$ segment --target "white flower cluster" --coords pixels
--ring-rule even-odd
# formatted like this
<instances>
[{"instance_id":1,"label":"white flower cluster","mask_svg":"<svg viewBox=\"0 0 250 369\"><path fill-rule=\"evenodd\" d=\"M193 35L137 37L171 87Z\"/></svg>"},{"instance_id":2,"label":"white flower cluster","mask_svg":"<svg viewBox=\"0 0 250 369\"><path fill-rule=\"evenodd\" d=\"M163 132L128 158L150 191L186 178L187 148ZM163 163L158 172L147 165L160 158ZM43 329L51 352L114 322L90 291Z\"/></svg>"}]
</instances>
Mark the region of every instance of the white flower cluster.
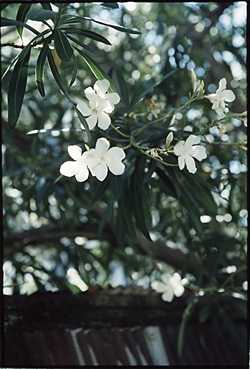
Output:
<instances>
[{"instance_id":1,"label":"white flower cluster","mask_svg":"<svg viewBox=\"0 0 250 369\"><path fill-rule=\"evenodd\" d=\"M121 97L116 93L107 93L107 91L110 86L109 80L104 79L103 80L99 80L95 83L94 88L89 87L84 91L87 98L89 102L89 106L84 102L79 102L77 107L81 112L84 116L87 116L86 120L88 124L90 130L92 130L97 124L99 128L105 130L110 126L111 120L108 113L112 113L114 109L114 105L119 103Z\"/></svg>"},{"instance_id":2,"label":"white flower cluster","mask_svg":"<svg viewBox=\"0 0 250 369\"><path fill-rule=\"evenodd\" d=\"M65 176L70 177L74 176L79 183L87 180L89 176L89 172L99 180L102 181L107 177L108 169L115 175L122 175L126 166L121 162L125 158L125 154L124 150L118 147L113 147L109 149L110 143L106 138L102 137L97 140L95 148L90 149L82 153L82 149L76 145L72 145L68 146L68 153L74 161L68 161L62 164L60 168L60 173ZM77 106L83 115L88 117L86 120L90 130L94 128L97 124L99 128L106 130L108 128L111 122L109 115L114 109L115 104L119 103L120 99L119 95L116 93L106 93L110 85L109 80L103 79L96 82L93 90L90 86L85 90L85 94L89 102L89 106L84 102L80 102Z\"/></svg>"},{"instance_id":3,"label":"white flower cluster","mask_svg":"<svg viewBox=\"0 0 250 369\"><path fill-rule=\"evenodd\" d=\"M74 161L68 161L62 164L60 168L60 174L70 177L75 176L76 180L80 182L87 180L89 172L99 180L102 181L107 177L108 169L115 175L120 175L124 173L125 165L121 162L126 156L122 148L116 147L109 148L111 143L104 137L97 140L95 149L90 149L83 153L79 146L74 145L68 146L68 152ZM94 88L88 87L84 91L90 105L85 102L79 102L77 107L85 117L90 130L97 126L105 131L109 127L111 120L108 114L112 113L114 109L114 105L119 103L121 97L116 93L107 93L110 86L108 79L99 80L94 84ZM197 171L194 158L200 161L207 157L205 146L198 146L201 140L197 135L190 135L186 141L181 140L174 146L172 151L170 145L173 139L173 133L171 130L166 139L166 144L164 149L156 148L149 149L145 152L154 158L162 160L160 154L168 155L169 152L173 152L178 158L178 166L181 171L186 166L188 171L193 174ZM222 78L219 83L219 87L215 93L204 97L208 98L212 102L212 107L219 116L229 111L224 101L232 102L235 98L234 93L230 90L226 90L226 79ZM151 115L157 117L164 104L158 103L157 105L152 98L148 109ZM191 69L191 76L194 93L198 93L198 88L201 94L203 93L204 83L199 81L197 85L195 72ZM172 124L174 120L174 115L171 122Z\"/></svg>"},{"instance_id":4,"label":"white flower cluster","mask_svg":"<svg viewBox=\"0 0 250 369\"><path fill-rule=\"evenodd\" d=\"M121 175L125 169L125 165L121 162L125 158L125 154L122 148L117 147L113 147L109 149L110 145L109 141L105 138L99 138L96 143L96 147L82 153L82 149L76 145L70 145L68 148L68 152L71 157L75 161L68 161L63 163L60 168L60 173L65 176L70 177L74 176L78 182L82 182L87 180L89 176L89 172L99 180L102 181L106 178L108 173L108 168L114 175Z\"/></svg>"}]
</instances>

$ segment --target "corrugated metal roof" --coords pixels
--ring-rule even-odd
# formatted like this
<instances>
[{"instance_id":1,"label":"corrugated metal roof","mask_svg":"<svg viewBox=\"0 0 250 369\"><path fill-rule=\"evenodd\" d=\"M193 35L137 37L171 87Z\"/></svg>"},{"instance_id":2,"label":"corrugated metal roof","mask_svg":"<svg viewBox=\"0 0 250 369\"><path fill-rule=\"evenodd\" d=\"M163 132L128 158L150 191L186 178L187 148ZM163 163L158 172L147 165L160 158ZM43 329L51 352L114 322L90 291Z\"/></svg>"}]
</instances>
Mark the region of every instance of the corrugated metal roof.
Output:
<instances>
[{"instance_id":1,"label":"corrugated metal roof","mask_svg":"<svg viewBox=\"0 0 250 369\"><path fill-rule=\"evenodd\" d=\"M139 365L143 366L148 365L240 365L247 364L248 356L241 353L225 333L217 342L207 324L205 331L198 325L186 325L185 338L182 357L178 357L177 350L177 340L179 327L172 323L167 326L130 327L103 329L85 329L79 328L74 330L50 331L23 332L18 335L21 342L22 354L15 357L15 341L11 342L12 348L11 353L7 359L6 365L49 366L67 366L106 365ZM13 340L10 333L9 340ZM245 334L247 340L246 329Z\"/></svg>"},{"instance_id":2,"label":"corrugated metal roof","mask_svg":"<svg viewBox=\"0 0 250 369\"><path fill-rule=\"evenodd\" d=\"M37 367L101 365L105 366L112 365L235 365L248 365L247 334L246 320L235 320L238 331L247 344L241 351L224 328L219 326L219 337L215 339L213 328L209 322L200 324L195 320L191 320L186 324L184 339L183 352L180 358L177 352L177 344L182 312L186 305L181 298L175 300L170 304L163 302L158 294L150 289L120 287L103 290L99 288L94 288L88 292L75 295L64 293L39 293L28 296L8 296L5 302L5 308L9 318L5 340L5 365L10 367L23 366Z\"/></svg>"}]
</instances>

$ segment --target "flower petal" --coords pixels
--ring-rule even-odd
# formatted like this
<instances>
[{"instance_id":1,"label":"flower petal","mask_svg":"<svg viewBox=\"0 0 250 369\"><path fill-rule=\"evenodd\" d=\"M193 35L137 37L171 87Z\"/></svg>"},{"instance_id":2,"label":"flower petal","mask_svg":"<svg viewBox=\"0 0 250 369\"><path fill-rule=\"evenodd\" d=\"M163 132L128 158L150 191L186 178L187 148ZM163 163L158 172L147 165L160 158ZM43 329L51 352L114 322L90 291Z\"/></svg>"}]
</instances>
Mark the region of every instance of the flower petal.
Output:
<instances>
[{"instance_id":1,"label":"flower petal","mask_svg":"<svg viewBox=\"0 0 250 369\"><path fill-rule=\"evenodd\" d=\"M115 175L119 175L123 174L125 169L125 165L121 162L117 161L112 161L114 162L108 162L107 164L110 171Z\"/></svg>"},{"instance_id":2,"label":"flower petal","mask_svg":"<svg viewBox=\"0 0 250 369\"><path fill-rule=\"evenodd\" d=\"M162 274L161 278L163 282L167 285L168 285L171 277L171 274L167 273L163 273L165 274Z\"/></svg>"},{"instance_id":3,"label":"flower petal","mask_svg":"<svg viewBox=\"0 0 250 369\"><path fill-rule=\"evenodd\" d=\"M110 82L106 79L102 79L104 80L99 80L95 82L94 88L98 95L102 97L103 99L103 95L105 95L110 85Z\"/></svg>"},{"instance_id":4,"label":"flower petal","mask_svg":"<svg viewBox=\"0 0 250 369\"><path fill-rule=\"evenodd\" d=\"M92 97L96 95L96 94L93 88L91 87L89 87L84 90L86 96L88 100L92 99Z\"/></svg>"},{"instance_id":5,"label":"flower petal","mask_svg":"<svg viewBox=\"0 0 250 369\"><path fill-rule=\"evenodd\" d=\"M207 156L206 152L206 148L203 146L193 146L190 150L190 155L194 157L198 160L200 161L206 158Z\"/></svg>"},{"instance_id":6,"label":"flower petal","mask_svg":"<svg viewBox=\"0 0 250 369\"><path fill-rule=\"evenodd\" d=\"M98 165L100 162L100 158L95 149L90 149L90 150L85 152L83 155L85 155L86 164L90 167Z\"/></svg>"},{"instance_id":7,"label":"flower petal","mask_svg":"<svg viewBox=\"0 0 250 369\"><path fill-rule=\"evenodd\" d=\"M184 143L184 141L180 141L176 146L175 144L174 151L175 155L180 156L178 155L182 155L184 148L185 141Z\"/></svg>"},{"instance_id":8,"label":"flower petal","mask_svg":"<svg viewBox=\"0 0 250 369\"><path fill-rule=\"evenodd\" d=\"M78 173L79 169L79 163L75 161L67 161L62 164L60 168L60 173L65 176L67 177L71 177Z\"/></svg>"},{"instance_id":9,"label":"flower petal","mask_svg":"<svg viewBox=\"0 0 250 369\"><path fill-rule=\"evenodd\" d=\"M98 180L103 181L106 177L108 173L108 169L105 163L103 162L100 163L100 164L96 166L91 168L91 173L95 176L96 176Z\"/></svg>"},{"instance_id":10,"label":"flower petal","mask_svg":"<svg viewBox=\"0 0 250 369\"><path fill-rule=\"evenodd\" d=\"M112 159L116 161L120 161L124 159L126 155L123 149L118 147L113 147L108 151L108 155L112 157Z\"/></svg>"},{"instance_id":11,"label":"flower petal","mask_svg":"<svg viewBox=\"0 0 250 369\"><path fill-rule=\"evenodd\" d=\"M179 285L174 286L174 295L177 297L179 297L184 293L185 289L181 284L177 284Z\"/></svg>"},{"instance_id":12,"label":"flower petal","mask_svg":"<svg viewBox=\"0 0 250 369\"><path fill-rule=\"evenodd\" d=\"M90 130L92 130L95 126L97 122L97 115L95 114L90 115L87 119L86 117L86 121L88 125Z\"/></svg>"},{"instance_id":13,"label":"flower petal","mask_svg":"<svg viewBox=\"0 0 250 369\"><path fill-rule=\"evenodd\" d=\"M106 95L106 99L111 103L114 104L118 104L120 101L120 97L118 93L110 93Z\"/></svg>"},{"instance_id":14,"label":"flower petal","mask_svg":"<svg viewBox=\"0 0 250 369\"><path fill-rule=\"evenodd\" d=\"M179 156L178 159L178 163L180 170L183 170L185 165L185 161L183 157L184 156Z\"/></svg>"},{"instance_id":15,"label":"flower petal","mask_svg":"<svg viewBox=\"0 0 250 369\"><path fill-rule=\"evenodd\" d=\"M106 130L109 126L111 122L111 119L110 118L106 113L102 112L98 112L97 117L98 115L98 127L99 127L104 130Z\"/></svg>"},{"instance_id":16,"label":"flower petal","mask_svg":"<svg viewBox=\"0 0 250 369\"><path fill-rule=\"evenodd\" d=\"M166 291L167 290L167 286L163 283L162 282L158 282L156 287L155 289L158 293L162 293Z\"/></svg>"},{"instance_id":17,"label":"flower petal","mask_svg":"<svg viewBox=\"0 0 250 369\"><path fill-rule=\"evenodd\" d=\"M200 137L199 137L195 135L190 135L187 139L185 145L185 150L190 148L191 146L195 144L199 144L200 142Z\"/></svg>"},{"instance_id":18,"label":"flower petal","mask_svg":"<svg viewBox=\"0 0 250 369\"><path fill-rule=\"evenodd\" d=\"M75 177L78 182L82 182L86 180L87 180L88 176L89 176L89 172L87 166L83 165L82 165L79 171L75 176Z\"/></svg>"},{"instance_id":19,"label":"flower petal","mask_svg":"<svg viewBox=\"0 0 250 369\"><path fill-rule=\"evenodd\" d=\"M79 146L75 145L71 145L69 146L68 147L68 152L71 158L75 160L77 160L81 158L82 156L82 150Z\"/></svg>"},{"instance_id":20,"label":"flower petal","mask_svg":"<svg viewBox=\"0 0 250 369\"><path fill-rule=\"evenodd\" d=\"M193 174L197 171L197 169L195 165L195 161L194 160L191 156L187 155L185 159L187 168L188 171Z\"/></svg>"},{"instance_id":21,"label":"flower petal","mask_svg":"<svg viewBox=\"0 0 250 369\"><path fill-rule=\"evenodd\" d=\"M220 93L220 98L225 100L226 101L231 102L235 100L235 93L234 95L233 91L229 90L225 90Z\"/></svg>"},{"instance_id":22,"label":"flower petal","mask_svg":"<svg viewBox=\"0 0 250 369\"><path fill-rule=\"evenodd\" d=\"M84 116L88 116L92 114L92 111L86 103L82 101L80 101L77 105L77 107L81 112Z\"/></svg>"},{"instance_id":23,"label":"flower petal","mask_svg":"<svg viewBox=\"0 0 250 369\"><path fill-rule=\"evenodd\" d=\"M219 82L219 87L216 92L221 92L219 91L225 90L226 86L227 83L226 78L222 78Z\"/></svg>"},{"instance_id":24,"label":"flower petal","mask_svg":"<svg viewBox=\"0 0 250 369\"><path fill-rule=\"evenodd\" d=\"M163 292L162 299L165 301L170 302L172 301L174 297L174 293L173 290L170 290L166 291L164 294Z\"/></svg>"},{"instance_id":25,"label":"flower petal","mask_svg":"<svg viewBox=\"0 0 250 369\"><path fill-rule=\"evenodd\" d=\"M98 154L98 155L102 156L102 155L106 154L106 153L108 150L110 146L110 143L106 138L102 137L97 140L96 145L95 147Z\"/></svg>"}]
</instances>

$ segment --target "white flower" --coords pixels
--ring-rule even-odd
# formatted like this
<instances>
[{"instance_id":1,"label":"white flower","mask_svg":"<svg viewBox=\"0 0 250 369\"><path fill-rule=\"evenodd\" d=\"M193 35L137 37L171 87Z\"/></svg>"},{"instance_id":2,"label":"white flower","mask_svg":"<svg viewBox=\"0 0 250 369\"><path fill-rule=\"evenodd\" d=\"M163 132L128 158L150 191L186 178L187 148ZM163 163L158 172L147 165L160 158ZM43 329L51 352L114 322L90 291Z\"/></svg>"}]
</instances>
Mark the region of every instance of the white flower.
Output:
<instances>
[{"instance_id":1,"label":"white flower","mask_svg":"<svg viewBox=\"0 0 250 369\"><path fill-rule=\"evenodd\" d=\"M222 115L225 111L226 114L229 110L225 105L225 101L231 102L235 100L235 94L230 90L226 90L226 83L227 83L225 78L222 78L219 83L219 87L214 94L211 94L207 96L210 100L213 105L212 104L212 109L214 109L218 115Z\"/></svg>"},{"instance_id":2,"label":"white flower","mask_svg":"<svg viewBox=\"0 0 250 369\"><path fill-rule=\"evenodd\" d=\"M89 175L88 165L97 165L99 161L99 156L89 155L89 151L82 153L82 149L79 146L75 145L71 145L69 146L68 147L68 152L72 159L76 160L74 161L68 161L63 163L60 168L60 173L65 176L70 177L75 176L75 177L78 182L81 182L86 181Z\"/></svg>"},{"instance_id":3,"label":"white flower","mask_svg":"<svg viewBox=\"0 0 250 369\"><path fill-rule=\"evenodd\" d=\"M94 85L94 89L91 88L93 87L87 87L89 88L85 89L85 94L89 101L91 100L93 96L98 96L107 102L107 106L104 110L105 112L110 113L114 110L114 105L119 103L120 99L120 96L116 93L107 93L108 88L110 87L110 82L106 79L102 79L104 80L98 80Z\"/></svg>"},{"instance_id":4,"label":"white flower","mask_svg":"<svg viewBox=\"0 0 250 369\"><path fill-rule=\"evenodd\" d=\"M200 143L200 139L199 137L194 135L190 135L187 139L185 143L185 141L180 141L174 148L174 152L178 157L178 163L180 170L182 170L186 164L187 168L190 173L195 173L197 169L195 165L195 162L193 158L195 158L200 161L208 156L207 155L204 146L193 146L194 144L198 144Z\"/></svg>"},{"instance_id":5,"label":"white flower","mask_svg":"<svg viewBox=\"0 0 250 369\"><path fill-rule=\"evenodd\" d=\"M106 100L104 100L98 96L97 95L93 95L89 102L90 107L84 102L80 101L77 105L77 107L81 112L84 116L89 116L86 120L90 130L92 130L98 123L98 126L102 129L106 130L109 126L111 122L111 120L108 114L104 111L108 104Z\"/></svg>"},{"instance_id":6,"label":"white flower","mask_svg":"<svg viewBox=\"0 0 250 369\"><path fill-rule=\"evenodd\" d=\"M88 152L89 155L93 155L94 157L98 156L99 160L98 164L93 165L89 166L89 168L93 176L96 176L98 180L103 181L106 177L108 173L108 169L115 175L122 175L125 169L125 165L121 161L125 158L125 154L123 149L117 147L113 147L109 149L111 143L105 138L99 138L96 143L95 149L90 149Z\"/></svg>"},{"instance_id":7,"label":"white flower","mask_svg":"<svg viewBox=\"0 0 250 369\"><path fill-rule=\"evenodd\" d=\"M184 293L183 280L182 282L181 277L177 272L172 275L168 273L166 273L161 276L162 280L165 283L159 282L158 283L156 287L156 291L160 293L163 293L162 298L165 301L170 302L173 300L174 296L179 297Z\"/></svg>"}]
</instances>

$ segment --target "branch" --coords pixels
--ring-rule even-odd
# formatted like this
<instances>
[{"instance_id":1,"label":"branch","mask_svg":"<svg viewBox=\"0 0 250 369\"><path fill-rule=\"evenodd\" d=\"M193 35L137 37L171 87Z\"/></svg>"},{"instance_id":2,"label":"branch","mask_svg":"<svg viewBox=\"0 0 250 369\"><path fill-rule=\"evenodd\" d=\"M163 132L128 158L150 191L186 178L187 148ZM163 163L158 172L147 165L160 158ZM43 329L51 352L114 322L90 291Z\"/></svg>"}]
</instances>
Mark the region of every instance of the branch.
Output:
<instances>
[{"instance_id":1,"label":"branch","mask_svg":"<svg viewBox=\"0 0 250 369\"><path fill-rule=\"evenodd\" d=\"M22 49L26 46L22 45L17 45L13 43L7 42L9 43L5 43L1 44L1 47L8 46L16 48L18 48Z\"/></svg>"}]
</instances>

